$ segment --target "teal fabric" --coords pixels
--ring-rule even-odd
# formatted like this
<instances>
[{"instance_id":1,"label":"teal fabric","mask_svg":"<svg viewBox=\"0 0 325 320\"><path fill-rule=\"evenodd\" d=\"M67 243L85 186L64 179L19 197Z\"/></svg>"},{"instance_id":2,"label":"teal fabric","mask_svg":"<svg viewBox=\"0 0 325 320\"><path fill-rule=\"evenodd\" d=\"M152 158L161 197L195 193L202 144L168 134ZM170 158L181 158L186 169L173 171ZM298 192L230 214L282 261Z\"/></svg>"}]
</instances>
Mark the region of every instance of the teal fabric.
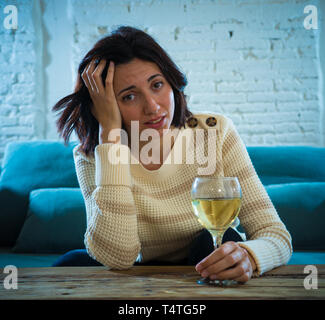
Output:
<instances>
[{"instance_id":1,"label":"teal fabric","mask_svg":"<svg viewBox=\"0 0 325 320\"><path fill-rule=\"evenodd\" d=\"M29 209L26 220L13 250L13 252L28 253L63 253L71 250L84 248L84 235L86 228L86 213L84 201L80 189L76 188L54 188L50 189L40 189L32 191L30 195Z\"/></svg>"},{"instance_id":2,"label":"teal fabric","mask_svg":"<svg viewBox=\"0 0 325 320\"><path fill-rule=\"evenodd\" d=\"M60 254L28 254L5 252L0 252L0 268L3 268L8 265L13 265L19 268L26 268L37 267L35 268L44 267L51 267L56 260L62 255Z\"/></svg>"},{"instance_id":3,"label":"teal fabric","mask_svg":"<svg viewBox=\"0 0 325 320\"><path fill-rule=\"evenodd\" d=\"M16 142L8 144L5 153L2 166L0 181L0 202L2 205L0 212L0 246L10 246L14 244L24 222L27 211L29 194L32 190L42 188L71 187L78 187L78 183L73 160L72 150L76 143L73 143L66 147L63 143L47 141L32 141L30 142Z\"/></svg>"},{"instance_id":4,"label":"teal fabric","mask_svg":"<svg viewBox=\"0 0 325 320\"><path fill-rule=\"evenodd\" d=\"M304 146L269 146L265 147L260 146L256 147L247 147L247 150L263 185L288 183L301 182L325 182L325 148L321 148Z\"/></svg>"},{"instance_id":5,"label":"teal fabric","mask_svg":"<svg viewBox=\"0 0 325 320\"><path fill-rule=\"evenodd\" d=\"M29 142L15 142L7 145L0 174L0 264L11 259L19 266L50 266L50 256L73 249L84 247L83 238L86 223L84 203L80 191L73 161L72 150L76 143L72 143L67 146L60 142L52 141L33 141ZM325 256L320 251L325 249L324 215L325 181L325 148L319 148L303 146L285 146L263 147L246 147L255 168L262 182L265 186L281 218L292 235L295 253L289 263L297 262L304 264L319 261ZM14 252L1 254L1 246L13 247L16 242ZM296 250L304 250L309 251L297 255ZM16 252L33 252L31 254ZM44 255L40 252L49 252Z\"/></svg>"},{"instance_id":6,"label":"teal fabric","mask_svg":"<svg viewBox=\"0 0 325 320\"><path fill-rule=\"evenodd\" d=\"M312 183L296 183L273 185L267 186L266 189L280 217L289 231L292 237L292 241L294 250L325 250L325 182L316 182Z\"/></svg>"},{"instance_id":7,"label":"teal fabric","mask_svg":"<svg viewBox=\"0 0 325 320\"><path fill-rule=\"evenodd\" d=\"M299 265L304 264L308 265L308 264L312 265L321 264L325 264L325 252L294 252L291 258L288 263L290 265L294 265L298 264Z\"/></svg>"},{"instance_id":8,"label":"teal fabric","mask_svg":"<svg viewBox=\"0 0 325 320\"><path fill-rule=\"evenodd\" d=\"M3 268L8 265L14 265L19 268L34 267L48 267L52 266L55 261L62 255L60 254L33 254L13 253L9 251L3 252L2 253L0 248L0 268ZM313 265L320 264L325 264L325 252L294 252L288 264L291 265L305 265L309 264Z\"/></svg>"}]
</instances>

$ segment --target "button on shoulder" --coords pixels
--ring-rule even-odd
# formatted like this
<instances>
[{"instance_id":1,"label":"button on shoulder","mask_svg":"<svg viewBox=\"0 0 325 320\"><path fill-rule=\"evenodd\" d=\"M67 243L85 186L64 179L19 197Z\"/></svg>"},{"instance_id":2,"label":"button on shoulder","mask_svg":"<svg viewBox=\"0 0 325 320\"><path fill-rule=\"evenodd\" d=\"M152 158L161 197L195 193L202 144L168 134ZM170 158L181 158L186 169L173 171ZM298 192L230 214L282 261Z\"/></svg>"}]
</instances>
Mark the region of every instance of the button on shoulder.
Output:
<instances>
[{"instance_id":1,"label":"button on shoulder","mask_svg":"<svg viewBox=\"0 0 325 320\"><path fill-rule=\"evenodd\" d=\"M193 128L194 128L198 125L198 121L197 118L193 117L190 117L187 121L187 123L188 127Z\"/></svg>"},{"instance_id":2,"label":"button on shoulder","mask_svg":"<svg viewBox=\"0 0 325 320\"><path fill-rule=\"evenodd\" d=\"M212 127L216 126L217 121L215 117L208 117L206 120L206 124L210 127Z\"/></svg>"}]
</instances>

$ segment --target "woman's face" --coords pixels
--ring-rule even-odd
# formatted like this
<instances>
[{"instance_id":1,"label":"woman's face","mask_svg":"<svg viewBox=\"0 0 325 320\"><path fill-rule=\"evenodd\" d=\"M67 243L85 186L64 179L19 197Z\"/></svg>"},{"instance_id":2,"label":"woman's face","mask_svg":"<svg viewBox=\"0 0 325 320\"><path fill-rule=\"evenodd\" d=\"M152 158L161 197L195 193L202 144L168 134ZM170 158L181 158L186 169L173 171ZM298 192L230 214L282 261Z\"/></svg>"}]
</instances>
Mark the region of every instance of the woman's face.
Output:
<instances>
[{"instance_id":1,"label":"woman's face","mask_svg":"<svg viewBox=\"0 0 325 320\"><path fill-rule=\"evenodd\" d=\"M158 131L161 137L163 134L163 129L169 129L174 115L174 96L172 88L163 75L160 69L155 63L134 58L130 63L116 65L115 70L113 84L115 96L120 110L124 125L130 138L131 130L131 121L138 121L140 135L142 130L150 128Z\"/></svg>"}]
</instances>

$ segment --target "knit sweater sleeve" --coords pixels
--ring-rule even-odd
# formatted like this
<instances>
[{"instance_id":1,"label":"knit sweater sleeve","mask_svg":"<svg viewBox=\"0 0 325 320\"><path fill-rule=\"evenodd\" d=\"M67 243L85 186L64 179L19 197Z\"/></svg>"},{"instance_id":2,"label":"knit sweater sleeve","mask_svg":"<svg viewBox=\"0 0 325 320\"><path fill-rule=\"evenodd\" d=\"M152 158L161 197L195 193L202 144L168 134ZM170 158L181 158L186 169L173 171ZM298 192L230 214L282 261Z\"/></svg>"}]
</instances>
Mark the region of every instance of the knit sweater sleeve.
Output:
<instances>
[{"instance_id":1,"label":"knit sweater sleeve","mask_svg":"<svg viewBox=\"0 0 325 320\"><path fill-rule=\"evenodd\" d=\"M235 128L231 120L225 118L223 135L222 152L224 172L225 176L234 176L238 177L242 190L242 204L239 216L242 225L246 232L248 241L238 243L249 252L254 259L257 266L254 276L257 276L276 267L287 263L291 256L292 252L291 236L280 219L267 193L256 173L245 146Z\"/></svg>"},{"instance_id":2,"label":"knit sweater sleeve","mask_svg":"<svg viewBox=\"0 0 325 320\"><path fill-rule=\"evenodd\" d=\"M124 145L116 145L108 143L99 145L95 148L94 157L88 157L76 146L73 152L78 181L85 201L87 216L87 225L84 242L89 255L104 265L113 269L128 269L133 265L140 251L140 243L137 230L137 220L136 211L131 190L131 181L130 168L129 164L117 163L116 158L116 146L120 148L119 152L124 154L125 157L129 157L129 148Z\"/></svg>"}]
</instances>

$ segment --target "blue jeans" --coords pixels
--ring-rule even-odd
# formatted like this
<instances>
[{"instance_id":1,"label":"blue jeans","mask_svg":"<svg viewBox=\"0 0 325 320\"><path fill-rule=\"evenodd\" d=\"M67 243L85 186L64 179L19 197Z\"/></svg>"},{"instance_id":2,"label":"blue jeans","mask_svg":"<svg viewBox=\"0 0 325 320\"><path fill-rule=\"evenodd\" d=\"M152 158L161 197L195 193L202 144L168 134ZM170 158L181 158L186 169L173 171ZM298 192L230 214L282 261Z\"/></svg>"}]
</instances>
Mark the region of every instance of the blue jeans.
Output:
<instances>
[{"instance_id":1,"label":"blue jeans","mask_svg":"<svg viewBox=\"0 0 325 320\"><path fill-rule=\"evenodd\" d=\"M208 231L204 229L193 241L191 244L189 254L187 258L181 261L174 263L164 262L156 260L150 261L146 263L141 263L135 262L134 266L135 265L195 265L211 253L214 249L212 237ZM103 266L102 264L90 257L85 249L77 249L68 252L60 257L57 261L54 262L53 267L66 266ZM233 242L243 241L239 234L231 228L228 228L223 237L223 243L229 241L235 241Z\"/></svg>"}]
</instances>

